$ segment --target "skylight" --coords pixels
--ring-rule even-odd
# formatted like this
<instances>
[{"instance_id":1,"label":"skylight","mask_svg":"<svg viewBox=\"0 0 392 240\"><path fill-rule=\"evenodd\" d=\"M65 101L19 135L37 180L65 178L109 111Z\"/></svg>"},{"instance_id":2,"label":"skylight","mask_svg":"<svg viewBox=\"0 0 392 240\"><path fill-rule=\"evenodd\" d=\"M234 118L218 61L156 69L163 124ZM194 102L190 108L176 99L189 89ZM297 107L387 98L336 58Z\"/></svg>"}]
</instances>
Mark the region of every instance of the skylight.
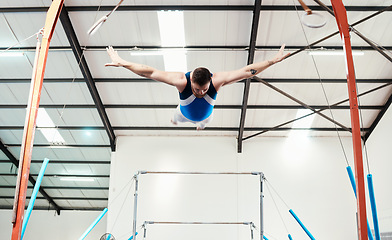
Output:
<instances>
[{"instance_id":1,"label":"skylight","mask_svg":"<svg viewBox=\"0 0 392 240\"><path fill-rule=\"evenodd\" d=\"M315 115L314 113L313 115L311 115L296 121L293 123L292 128L311 128ZM289 134L289 137L297 137L295 138L301 137L305 137L308 135L308 131L304 130L291 130ZM295 118L298 118L309 114L314 112L308 109L301 109L299 110L298 110Z\"/></svg>"},{"instance_id":2,"label":"skylight","mask_svg":"<svg viewBox=\"0 0 392 240\"><path fill-rule=\"evenodd\" d=\"M61 144L65 143L65 141L56 128L54 123L50 117L49 116L47 112L44 108L39 108L36 123L37 126L48 142L57 144Z\"/></svg>"},{"instance_id":3,"label":"skylight","mask_svg":"<svg viewBox=\"0 0 392 240\"><path fill-rule=\"evenodd\" d=\"M185 47L184 15L182 11L157 11L159 24L161 40L161 47ZM186 50L173 50L171 51L163 51L162 54L164 58L165 71L177 71L187 72L187 67Z\"/></svg>"}]
</instances>

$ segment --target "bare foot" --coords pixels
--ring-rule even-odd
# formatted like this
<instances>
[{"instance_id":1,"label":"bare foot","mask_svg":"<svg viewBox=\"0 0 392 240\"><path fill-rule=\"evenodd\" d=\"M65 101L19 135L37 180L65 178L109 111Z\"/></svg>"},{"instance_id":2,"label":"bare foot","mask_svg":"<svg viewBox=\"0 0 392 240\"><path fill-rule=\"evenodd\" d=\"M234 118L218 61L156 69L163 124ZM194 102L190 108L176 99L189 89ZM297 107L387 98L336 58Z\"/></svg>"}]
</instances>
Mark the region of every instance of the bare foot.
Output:
<instances>
[{"instance_id":1,"label":"bare foot","mask_svg":"<svg viewBox=\"0 0 392 240\"><path fill-rule=\"evenodd\" d=\"M177 122L176 122L172 119L171 118L171 122L173 125L177 125Z\"/></svg>"}]
</instances>

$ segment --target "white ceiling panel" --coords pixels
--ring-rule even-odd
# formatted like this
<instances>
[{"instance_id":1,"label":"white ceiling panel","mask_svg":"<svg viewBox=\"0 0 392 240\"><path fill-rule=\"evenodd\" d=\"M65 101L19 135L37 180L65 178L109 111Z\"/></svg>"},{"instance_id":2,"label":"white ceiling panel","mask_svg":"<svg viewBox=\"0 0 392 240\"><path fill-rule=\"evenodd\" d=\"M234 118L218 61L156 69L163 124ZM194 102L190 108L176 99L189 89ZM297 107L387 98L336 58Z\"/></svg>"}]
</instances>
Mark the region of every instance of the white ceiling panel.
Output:
<instances>
[{"instance_id":1,"label":"white ceiling panel","mask_svg":"<svg viewBox=\"0 0 392 240\"><path fill-rule=\"evenodd\" d=\"M96 109L72 109L68 108L56 109L52 109L48 108L46 110L49 115L56 126L62 126L66 125L71 126L102 126L102 122Z\"/></svg>"},{"instance_id":2,"label":"white ceiling panel","mask_svg":"<svg viewBox=\"0 0 392 240\"><path fill-rule=\"evenodd\" d=\"M23 104L27 105L30 89L30 83L13 83L11 84L1 84L0 87L0 103L3 104Z\"/></svg>"},{"instance_id":3,"label":"white ceiling panel","mask_svg":"<svg viewBox=\"0 0 392 240\"><path fill-rule=\"evenodd\" d=\"M19 13L3 13L2 16L3 20L8 23L8 31L3 32L8 35L6 42L0 42L2 46L12 47L16 44L15 48L22 47L31 46L35 47L37 41L35 36L31 37L33 35L39 32L43 28L45 24L46 12L23 12ZM55 31L51 40L51 46L69 46L67 38L59 20L56 26ZM42 39L42 36L39 37ZM0 40L4 41L4 39Z\"/></svg>"},{"instance_id":4,"label":"white ceiling panel","mask_svg":"<svg viewBox=\"0 0 392 240\"><path fill-rule=\"evenodd\" d=\"M90 205L94 208L99 208L103 209L107 207L108 205L108 201L98 201L94 200L96 201L89 201Z\"/></svg>"},{"instance_id":5,"label":"white ceiling panel","mask_svg":"<svg viewBox=\"0 0 392 240\"><path fill-rule=\"evenodd\" d=\"M48 55L46 68L44 78L68 78L72 79L77 78L83 78L78 65L80 59L76 59L72 51L49 51ZM31 53L31 61L35 60L34 59L34 53Z\"/></svg>"},{"instance_id":6,"label":"white ceiling panel","mask_svg":"<svg viewBox=\"0 0 392 240\"><path fill-rule=\"evenodd\" d=\"M15 192L15 189L13 188L4 188L0 190L2 191L1 192L3 196L14 196ZM13 199L9 199L11 206L13 205Z\"/></svg>"},{"instance_id":7,"label":"white ceiling panel","mask_svg":"<svg viewBox=\"0 0 392 240\"><path fill-rule=\"evenodd\" d=\"M215 105L242 105L242 103L244 83L237 83L229 85L228 85L221 87L221 88L218 93L216 100Z\"/></svg>"},{"instance_id":8,"label":"white ceiling panel","mask_svg":"<svg viewBox=\"0 0 392 240\"><path fill-rule=\"evenodd\" d=\"M47 61L44 78L70 78L72 79L77 78L81 78L82 76L74 56L71 51L49 51ZM24 52L24 56L18 57L8 57L0 56L0 77L6 79L31 79L34 62L35 52L30 51L28 52Z\"/></svg>"},{"instance_id":9,"label":"white ceiling panel","mask_svg":"<svg viewBox=\"0 0 392 240\"><path fill-rule=\"evenodd\" d=\"M284 43L288 45L300 46L304 46L308 45L307 42L311 43L324 37L334 32L338 31L337 26L332 17L325 12L319 13L327 20L327 24L321 28L310 28L303 25L300 20L303 14L303 11L299 12L291 11L293 12L275 11L261 11L258 29L257 46L270 45L280 45ZM340 43L339 38L335 37L334 39Z\"/></svg>"},{"instance_id":10,"label":"white ceiling panel","mask_svg":"<svg viewBox=\"0 0 392 240\"><path fill-rule=\"evenodd\" d=\"M128 12L117 11L116 14L111 15L108 19L96 33L92 35L88 35L87 32L93 24L103 16L109 13L105 11L95 12L71 12L70 17L81 46L108 45L133 46L143 45L146 46L160 46L160 38L156 11Z\"/></svg>"},{"instance_id":11,"label":"white ceiling panel","mask_svg":"<svg viewBox=\"0 0 392 240\"><path fill-rule=\"evenodd\" d=\"M8 160L7 156L1 151L0 154L0 160ZM0 166L3 166L1 164L4 164L2 163L1 163L0 162Z\"/></svg>"},{"instance_id":12,"label":"white ceiling panel","mask_svg":"<svg viewBox=\"0 0 392 240\"><path fill-rule=\"evenodd\" d=\"M41 98L40 104L64 104L65 106L73 104L94 104L86 83L73 82L71 83L60 83L62 84L56 83L44 82Z\"/></svg>"},{"instance_id":13,"label":"white ceiling panel","mask_svg":"<svg viewBox=\"0 0 392 240\"><path fill-rule=\"evenodd\" d=\"M114 82L112 83L108 82L103 83L98 83L97 86L103 102L106 104L178 104L179 102L178 91L175 87L165 84L157 82L150 83L144 82L126 83Z\"/></svg>"},{"instance_id":14,"label":"white ceiling panel","mask_svg":"<svg viewBox=\"0 0 392 240\"><path fill-rule=\"evenodd\" d=\"M213 11L209 12L205 11L184 11L184 21L186 45L218 46L221 45L225 46L229 45L248 45L252 26L252 11Z\"/></svg>"},{"instance_id":15,"label":"white ceiling panel","mask_svg":"<svg viewBox=\"0 0 392 240\"><path fill-rule=\"evenodd\" d=\"M33 147L33 154L32 159L41 159L48 158L52 160L73 160L71 159L80 160L103 160L107 161L110 160L110 148L96 148L92 147L92 148L85 147L81 148L73 147L59 147L54 146L50 147ZM19 156L19 148L13 147L10 149L15 156Z\"/></svg>"},{"instance_id":16,"label":"white ceiling panel","mask_svg":"<svg viewBox=\"0 0 392 240\"><path fill-rule=\"evenodd\" d=\"M0 176L0 185L8 185L15 186L16 180L16 176Z\"/></svg>"},{"instance_id":17,"label":"white ceiling panel","mask_svg":"<svg viewBox=\"0 0 392 240\"><path fill-rule=\"evenodd\" d=\"M238 127L240 122L241 110L239 109L217 109L215 110L214 111L214 116L212 122L208 124L208 126L213 127Z\"/></svg>"},{"instance_id":18,"label":"white ceiling panel","mask_svg":"<svg viewBox=\"0 0 392 240\"><path fill-rule=\"evenodd\" d=\"M83 196L88 197L99 197L103 198L104 197L108 197L108 190L103 190L99 191L93 190L83 190L81 191L83 195Z\"/></svg>"},{"instance_id":19,"label":"white ceiling panel","mask_svg":"<svg viewBox=\"0 0 392 240\"><path fill-rule=\"evenodd\" d=\"M107 190L79 190L65 189L61 189L61 191L59 191L55 189L45 189L46 192L52 196L55 197L107 197ZM55 201L59 203L64 200L57 200Z\"/></svg>"},{"instance_id":20,"label":"white ceiling panel","mask_svg":"<svg viewBox=\"0 0 392 240\"><path fill-rule=\"evenodd\" d=\"M45 172L44 178L48 178L45 175L52 174L63 174L65 171L64 167L60 164L51 164L49 159L49 162L45 171ZM35 164L31 164L30 174L39 174L40 171L42 166L42 163L37 164L36 162ZM43 160L42 161L43 163Z\"/></svg>"},{"instance_id":21,"label":"white ceiling panel","mask_svg":"<svg viewBox=\"0 0 392 240\"><path fill-rule=\"evenodd\" d=\"M151 0L147 1L141 0L134 0L132 1L125 1L122 5L189 5L189 1L185 0ZM209 0L199 0L191 5L252 5L255 3L251 0L213 0L215 1ZM98 6L99 2L92 0L67 0L67 6ZM115 0L104 0L101 4L102 6L107 5L115 6L119 2Z\"/></svg>"},{"instance_id":22,"label":"white ceiling panel","mask_svg":"<svg viewBox=\"0 0 392 240\"><path fill-rule=\"evenodd\" d=\"M51 0L32 0L28 1L20 0L3 0L0 6L5 7L37 7L50 6L51 2Z\"/></svg>"},{"instance_id":23,"label":"white ceiling panel","mask_svg":"<svg viewBox=\"0 0 392 240\"><path fill-rule=\"evenodd\" d=\"M91 69L94 78L141 78L135 74L124 68L106 67L104 65L111 62L109 57L106 51L89 51L85 52L85 56L90 69ZM162 56L130 56L129 51L119 51L119 55L124 59L131 62L135 62L151 66L157 69L164 70L164 64Z\"/></svg>"},{"instance_id":24,"label":"white ceiling panel","mask_svg":"<svg viewBox=\"0 0 392 240\"><path fill-rule=\"evenodd\" d=\"M237 70L247 65L247 59L248 55L246 51L189 51L187 54L187 59L188 67L189 71L191 71L198 67L202 66L208 68L212 73L217 72Z\"/></svg>"},{"instance_id":25,"label":"white ceiling panel","mask_svg":"<svg viewBox=\"0 0 392 240\"><path fill-rule=\"evenodd\" d=\"M1 133L1 141L5 142L9 144L17 144L21 142L22 134L23 136L23 131L19 130L2 130Z\"/></svg>"},{"instance_id":26,"label":"white ceiling panel","mask_svg":"<svg viewBox=\"0 0 392 240\"><path fill-rule=\"evenodd\" d=\"M33 66L27 57L27 55L23 55L25 56L20 56L10 57L0 56L0 77L3 79L7 79L26 78L31 79Z\"/></svg>"},{"instance_id":27,"label":"white ceiling panel","mask_svg":"<svg viewBox=\"0 0 392 240\"><path fill-rule=\"evenodd\" d=\"M24 126L25 120L26 110L24 109L0 109L0 125L3 126Z\"/></svg>"},{"instance_id":28,"label":"white ceiling panel","mask_svg":"<svg viewBox=\"0 0 392 240\"><path fill-rule=\"evenodd\" d=\"M92 98L90 93L85 83L76 82L70 83L53 83L44 81L42 89L41 94L40 104L93 104ZM30 83L11 83L7 84L0 84L0 104L27 104L30 90Z\"/></svg>"}]
</instances>

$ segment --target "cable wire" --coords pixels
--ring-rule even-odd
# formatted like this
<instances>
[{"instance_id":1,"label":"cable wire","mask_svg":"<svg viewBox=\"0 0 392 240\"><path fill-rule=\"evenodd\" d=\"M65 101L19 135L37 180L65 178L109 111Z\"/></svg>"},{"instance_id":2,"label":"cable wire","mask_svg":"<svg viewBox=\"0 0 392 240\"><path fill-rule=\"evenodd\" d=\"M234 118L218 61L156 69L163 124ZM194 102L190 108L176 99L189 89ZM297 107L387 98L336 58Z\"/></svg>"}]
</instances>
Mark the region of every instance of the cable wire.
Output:
<instances>
[{"instance_id":1,"label":"cable wire","mask_svg":"<svg viewBox=\"0 0 392 240\"><path fill-rule=\"evenodd\" d=\"M289 232L287 226L284 221L282 216L279 210L275 200L270 189L269 190L269 185L267 184L266 186L269 193L271 197L271 199L272 199L276 209L277 210L281 220L285 228L287 233L289 234Z\"/></svg>"},{"instance_id":2,"label":"cable wire","mask_svg":"<svg viewBox=\"0 0 392 240\"><path fill-rule=\"evenodd\" d=\"M341 137L337 128L337 126L335 122L335 120L329 101L325 90L324 85L322 81L321 76L316 63L315 59L313 55L311 55L312 61L315 67L316 72L318 76L322 89L323 93L329 109L331 116L334 121L334 125L339 141L341 147L343 152L346 163L349 167L349 164L346 152L344 148L344 146L342 142ZM308 46L309 46L309 50L311 49L310 44L303 26L302 23L301 24L301 28L302 30ZM296 4L292 0L294 7L295 7L297 16L300 22L300 18L298 10Z\"/></svg>"}]
</instances>

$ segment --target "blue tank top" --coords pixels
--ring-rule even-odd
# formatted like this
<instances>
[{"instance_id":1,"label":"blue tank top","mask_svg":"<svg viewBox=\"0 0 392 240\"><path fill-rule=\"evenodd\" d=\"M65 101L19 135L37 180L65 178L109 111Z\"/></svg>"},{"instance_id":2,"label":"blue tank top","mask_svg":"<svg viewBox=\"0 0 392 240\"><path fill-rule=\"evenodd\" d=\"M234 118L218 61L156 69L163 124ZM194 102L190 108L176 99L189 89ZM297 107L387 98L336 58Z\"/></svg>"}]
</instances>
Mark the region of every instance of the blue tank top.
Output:
<instances>
[{"instance_id":1,"label":"blue tank top","mask_svg":"<svg viewBox=\"0 0 392 240\"><path fill-rule=\"evenodd\" d=\"M198 122L198 121L202 121L208 118L212 114L217 94L217 92L211 81L208 91L206 95L202 98L197 98L193 93L191 88L190 73L192 72L187 72L185 75L187 80L187 84L184 90L180 94L179 92L180 98L180 110L184 117L190 120Z\"/></svg>"}]
</instances>

